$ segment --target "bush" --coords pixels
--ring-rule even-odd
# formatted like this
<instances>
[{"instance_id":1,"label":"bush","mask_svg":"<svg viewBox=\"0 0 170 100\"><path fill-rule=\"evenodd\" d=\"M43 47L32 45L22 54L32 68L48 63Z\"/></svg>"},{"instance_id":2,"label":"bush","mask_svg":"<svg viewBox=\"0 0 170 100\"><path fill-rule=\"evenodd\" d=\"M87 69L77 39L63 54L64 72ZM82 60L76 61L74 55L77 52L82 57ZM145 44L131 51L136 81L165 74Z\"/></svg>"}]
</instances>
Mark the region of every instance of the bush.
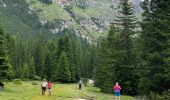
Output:
<instances>
[{"instance_id":1,"label":"bush","mask_svg":"<svg viewBox=\"0 0 170 100\"><path fill-rule=\"evenodd\" d=\"M19 79L15 79L13 82L13 84L20 85L22 84L21 80Z\"/></svg>"},{"instance_id":2,"label":"bush","mask_svg":"<svg viewBox=\"0 0 170 100\"><path fill-rule=\"evenodd\" d=\"M163 91L162 95L161 95L151 92L148 97L149 100L170 100L170 90L168 90L164 92Z\"/></svg>"},{"instance_id":3,"label":"bush","mask_svg":"<svg viewBox=\"0 0 170 100\"><path fill-rule=\"evenodd\" d=\"M4 83L0 81L0 86L3 87L4 87Z\"/></svg>"},{"instance_id":4,"label":"bush","mask_svg":"<svg viewBox=\"0 0 170 100\"><path fill-rule=\"evenodd\" d=\"M170 98L170 89L166 91L165 91L162 96L161 100L169 100Z\"/></svg>"},{"instance_id":5,"label":"bush","mask_svg":"<svg viewBox=\"0 0 170 100\"><path fill-rule=\"evenodd\" d=\"M4 86L4 83L0 81L0 91L3 90Z\"/></svg>"},{"instance_id":6,"label":"bush","mask_svg":"<svg viewBox=\"0 0 170 100\"><path fill-rule=\"evenodd\" d=\"M34 85L38 85L38 83L34 81L32 81L31 84Z\"/></svg>"}]
</instances>

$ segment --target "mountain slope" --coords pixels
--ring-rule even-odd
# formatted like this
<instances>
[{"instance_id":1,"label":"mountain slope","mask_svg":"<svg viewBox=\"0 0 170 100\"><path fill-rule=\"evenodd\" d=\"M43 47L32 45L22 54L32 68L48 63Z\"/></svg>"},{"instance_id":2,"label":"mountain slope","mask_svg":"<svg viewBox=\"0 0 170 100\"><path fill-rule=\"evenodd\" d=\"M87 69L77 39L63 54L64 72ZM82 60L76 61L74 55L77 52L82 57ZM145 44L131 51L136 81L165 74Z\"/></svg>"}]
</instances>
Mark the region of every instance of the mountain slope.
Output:
<instances>
[{"instance_id":1,"label":"mountain slope","mask_svg":"<svg viewBox=\"0 0 170 100\"><path fill-rule=\"evenodd\" d=\"M29 10L28 6L26 2L22 0L0 0L0 16L2 24L2 25L5 29L5 31L15 34L18 33L20 33L25 36L31 36L41 32L48 32L41 24L38 20L37 14L33 12L29 11Z\"/></svg>"},{"instance_id":2,"label":"mountain slope","mask_svg":"<svg viewBox=\"0 0 170 100\"><path fill-rule=\"evenodd\" d=\"M117 13L117 8L119 1L117 0L0 0L0 17L1 17L3 21L3 25L6 29L7 31L12 32L17 32L22 33L27 36L27 35L34 34L41 32L45 33L49 33L51 32L55 34L62 33L64 29L68 29L73 31L76 35L82 37L80 38L85 38L90 42L96 42L99 37L105 36L109 28L110 24L116 15ZM141 12L139 5L140 0L132 0L134 1L136 14L139 15Z\"/></svg>"}]
</instances>

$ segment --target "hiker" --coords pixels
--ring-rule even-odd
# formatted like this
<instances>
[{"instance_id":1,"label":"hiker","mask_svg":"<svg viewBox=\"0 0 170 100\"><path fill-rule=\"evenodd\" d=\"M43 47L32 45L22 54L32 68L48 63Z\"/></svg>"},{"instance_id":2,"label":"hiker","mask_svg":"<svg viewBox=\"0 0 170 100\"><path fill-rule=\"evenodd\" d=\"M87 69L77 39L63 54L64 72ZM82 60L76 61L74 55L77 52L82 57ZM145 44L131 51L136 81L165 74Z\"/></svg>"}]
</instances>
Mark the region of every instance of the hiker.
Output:
<instances>
[{"instance_id":1,"label":"hiker","mask_svg":"<svg viewBox=\"0 0 170 100\"><path fill-rule=\"evenodd\" d=\"M120 100L120 92L121 88L118 84L117 82L116 84L113 89L114 89L115 96L115 100Z\"/></svg>"},{"instance_id":2,"label":"hiker","mask_svg":"<svg viewBox=\"0 0 170 100\"><path fill-rule=\"evenodd\" d=\"M51 95L51 89L53 84L51 84L53 83L48 80L48 92L50 97Z\"/></svg>"},{"instance_id":3,"label":"hiker","mask_svg":"<svg viewBox=\"0 0 170 100\"><path fill-rule=\"evenodd\" d=\"M44 79L42 83L41 84L42 91L42 95L45 95L46 87L47 87L47 83L45 79Z\"/></svg>"},{"instance_id":4,"label":"hiker","mask_svg":"<svg viewBox=\"0 0 170 100\"><path fill-rule=\"evenodd\" d=\"M83 83L81 79L78 84L79 84L79 90L83 89L82 88L82 85Z\"/></svg>"}]
</instances>

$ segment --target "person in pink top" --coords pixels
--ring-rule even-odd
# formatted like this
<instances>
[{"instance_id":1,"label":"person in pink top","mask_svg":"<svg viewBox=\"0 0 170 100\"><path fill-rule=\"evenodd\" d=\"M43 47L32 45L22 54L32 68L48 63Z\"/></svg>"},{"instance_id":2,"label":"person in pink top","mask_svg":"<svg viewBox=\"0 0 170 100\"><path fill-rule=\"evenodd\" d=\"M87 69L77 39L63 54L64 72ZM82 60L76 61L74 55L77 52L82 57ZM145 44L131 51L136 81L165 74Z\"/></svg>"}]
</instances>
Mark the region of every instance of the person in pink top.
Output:
<instances>
[{"instance_id":1,"label":"person in pink top","mask_svg":"<svg viewBox=\"0 0 170 100\"><path fill-rule=\"evenodd\" d=\"M117 82L116 84L113 89L114 89L115 96L115 100L120 100L120 92L121 88L118 84Z\"/></svg>"},{"instance_id":2,"label":"person in pink top","mask_svg":"<svg viewBox=\"0 0 170 100\"><path fill-rule=\"evenodd\" d=\"M51 97L51 89L53 84L48 80L48 86L47 84L48 88L48 92Z\"/></svg>"}]
</instances>

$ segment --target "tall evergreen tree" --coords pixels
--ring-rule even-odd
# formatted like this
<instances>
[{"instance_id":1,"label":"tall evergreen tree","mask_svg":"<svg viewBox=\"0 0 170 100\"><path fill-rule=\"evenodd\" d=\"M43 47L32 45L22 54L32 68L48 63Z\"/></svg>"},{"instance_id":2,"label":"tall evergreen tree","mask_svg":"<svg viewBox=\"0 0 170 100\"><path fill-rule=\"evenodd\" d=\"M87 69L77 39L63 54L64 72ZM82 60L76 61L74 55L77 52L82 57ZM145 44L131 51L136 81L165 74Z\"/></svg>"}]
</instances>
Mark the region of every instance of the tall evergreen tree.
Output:
<instances>
[{"instance_id":1,"label":"tall evergreen tree","mask_svg":"<svg viewBox=\"0 0 170 100\"><path fill-rule=\"evenodd\" d=\"M29 77L30 79L34 79L36 75L35 69L34 58L30 56L29 55L30 59L28 64L29 72Z\"/></svg>"},{"instance_id":2,"label":"tall evergreen tree","mask_svg":"<svg viewBox=\"0 0 170 100\"><path fill-rule=\"evenodd\" d=\"M115 58L116 62L115 68L116 76L117 80L119 80L122 86L122 90L127 94L133 95L137 94L137 89L136 91L137 85L137 77L138 77L135 71L136 59L133 49L134 47L132 38L135 37L135 30L137 27L137 21L134 15L133 3L128 0L120 0L120 2L119 7L120 7L119 11L119 15L115 21L114 24L118 33L115 38L116 38L115 43L116 54ZM126 78L125 76L126 74Z\"/></svg>"},{"instance_id":3,"label":"tall evergreen tree","mask_svg":"<svg viewBox=\"0 0 170 100\"><path fill-rule=\"evenodd\" d=\"M40 77L42 77L43 73L43 55L44 41L45 40L43 36L44 35L40 33L38 38L37 41L35 48L34 58L35 64L36 75Z\"/></svg>"},{"instance_id":4,"label":"tall evergreen tree","mask_svg":"<svg viewBox=\"0 0 170 100\"><path fill-rule=\"evenodd\" d=\"M106 39L103 39L101 43L101 47L100 45L99 50L97 56L98 56L97 61L98 63L94 70L94 75L96 87L97 86L101 88L103 92L109 93L113 93L112 92L113 83L115 82L115 74L113 66L113 61L115 61L111 58L114 58L110 56L113 56L110 54L115 52L113 51L109 50L113 48L108 47L108 43ZM115 33L111 33L111 34L107 36L112 38L111 40L114 40L110 35Z\"/></svg>"},{"instance_id":5,"label":"tall evergreen tree","mask_svg":"<svg viewBox=\"0 0 170 100\"><path fill-rule=\"evenodd\" d=\"M141 82L145 81L143 80L147 81L148 84L145 84L145 88L147 87L147 89L145 89L142 87L140 87L141 89L142 90L148 93L150 89L150 91L159 92L159 93L170 88L170 73L169 75L170 69L170 63L169 65L170 57L170 51L169 53L170 45L170 17L169 13L170 9L170 1L168 0L144 0L142 7L143 7L144 11L143 15L141 16L143 17L141 26L142 28L142 34L140 35L141 39L142 47L142 52L143 66L145 73L142 73Z\"/></svg>"},{"instance_id":6,"label":"tall evergreen tree","mask_svg":"<svg viewBox=\"0 0 170 100\"><path fill-rule=\"evenodd\" d=\"M68 60L65 52L62 52L58 62L59 72L58 77L59 75L58 79L62 82L70 82L71 80L71 76L69 68Z\"/></svg>"},{"instance_id":7,"label":"tall evergreen tree","mask_svg":"<svg viewBox=\"0 0 170 100\"><path fill-rule=\"evenodd\" d=\"M48 50L47 51L45 59L44 68L44 73L45 77L46 77L51 80L52 78L52 66L50 54Z\"/></svg>"},{"instance_id":8,"label":"tall evergreen tree","mask_svg":"<svg viewBox=\"0 0 170 100\"><path fill-rule=\"evenodd\" d=\"M1 27L0 29L0 78L3 79L11 79L13 75L13 69L10 63L9 64L9 59L7 54L6 45L7 47L5 37L6 37Z\"/></svg>"},{"instance_id":9,"label":"tall evergreen tree","mask_svg":"<svg viewBox=\"0 0 170 100\"><path fill-rule=\"evenodd\" d=\"M103 89L103 91L107 92L111 92L111 90L107 91L109 88L110 87L111 88L116 81L120 83L121 84L123 93L133 95L137 94L137 90L136 89L138 84L137 83L137 79L138 79L137 75L135 71L135 67L136 63L135 58L136 60L135 55L133 51L133 42L132 38L135 36L136 20L134 15L133 14L133 7L132 3L128 0L120 0L119 9L119 15L113 23L110 30L106 40L104 44L103 42L102 45L106 45L102 47L100 52L99 61L104 63L98 66L103 70L98 70L103 73L102 75L104 76L100 76L97 84ZM99 85L102 81L101 79L105 80L102 84L103 85ZM108 77L111 78L106 80L105 77ZM99 74L96 68L96 70L99 75L100 73L99 71ZM101 59L100 57L101 55Z\"/></svg>"},{"instance_id":10,"label":"tall evergreen tree","mask_svg":"<svg viewBox=\"0 0 170 100\"><path fill-rule=\"evenodd\" d=\"M54 57L55 55L55 59L54 63L56 63L59 58L60 57L62 52L65 52L67 56L69 67L70 72L71 76L71 81L74 82L75 82L75 67L73 53L72 45L70 40L68 36L68 35L63 36L65 37L60 38L58 43L57 52L55 52Z\"/></svg>"},{"instance_id":11,"label":"tall evergreen tree","mask_svg":"<svg viewBox=\"0 0 170 100\"><path fill-rule=\"evenodd\" d=\"M29 71L27 63L26 65L25 63L22 67L22 71L21 74L22 72L21 78L24 79L28 79L29 77L29 73L30 75Z\"/></svg>"}]
</instances>

